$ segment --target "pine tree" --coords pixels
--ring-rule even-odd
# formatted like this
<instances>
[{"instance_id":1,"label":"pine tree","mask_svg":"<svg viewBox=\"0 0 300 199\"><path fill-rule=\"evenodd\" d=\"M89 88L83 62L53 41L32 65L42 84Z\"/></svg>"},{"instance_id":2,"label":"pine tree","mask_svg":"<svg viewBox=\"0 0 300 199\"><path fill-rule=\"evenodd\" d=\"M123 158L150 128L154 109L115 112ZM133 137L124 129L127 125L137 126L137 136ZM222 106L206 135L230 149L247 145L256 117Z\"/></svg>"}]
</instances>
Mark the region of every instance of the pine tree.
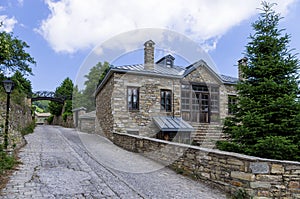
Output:
<instances>
[{"instance_id":1,"label":"pine tree","mask_svg":"<svg viewBox=\"0 0 300 199\"><path fill-rule=\"evenodd\" d=\"M250 41L247 45L245 55L247 59L247 64L238 65L243 74L243 79L237 84L238 97L237 112L233 117L229 117L225 120L224 129L224 133L230 137L229 141L221 141L217 143L219 149L238 152L267 158L295 160L300 160L300 108L298 80L299 60L293 55L289 49L290 36L282 33L284 30L278 28L279 22L282 18L271 8L275 5L263 1L261 12L257 21L252 24L255 33L250 36Z\"/></svg>"}]
</instances>

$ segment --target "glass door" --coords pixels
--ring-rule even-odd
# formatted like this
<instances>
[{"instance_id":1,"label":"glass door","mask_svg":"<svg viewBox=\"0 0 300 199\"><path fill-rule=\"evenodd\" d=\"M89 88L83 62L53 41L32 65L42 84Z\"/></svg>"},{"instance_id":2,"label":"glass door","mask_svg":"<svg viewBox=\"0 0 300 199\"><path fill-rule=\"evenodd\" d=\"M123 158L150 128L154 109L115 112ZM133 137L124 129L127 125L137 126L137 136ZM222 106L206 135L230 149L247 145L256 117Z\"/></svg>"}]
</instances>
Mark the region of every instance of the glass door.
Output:
<instances>
[{"instance_id":1,"label":"glass door","mask_svg":"<svg viewBox=\"0 0 300 199\"><path fill-rule=\"evenodd\" d=\"M192 100L191 122L209 123L210 122L209 111L210 113L209 100L209 95L208 93L194 92L193 91Z\"/></svg>"}]
</instances>

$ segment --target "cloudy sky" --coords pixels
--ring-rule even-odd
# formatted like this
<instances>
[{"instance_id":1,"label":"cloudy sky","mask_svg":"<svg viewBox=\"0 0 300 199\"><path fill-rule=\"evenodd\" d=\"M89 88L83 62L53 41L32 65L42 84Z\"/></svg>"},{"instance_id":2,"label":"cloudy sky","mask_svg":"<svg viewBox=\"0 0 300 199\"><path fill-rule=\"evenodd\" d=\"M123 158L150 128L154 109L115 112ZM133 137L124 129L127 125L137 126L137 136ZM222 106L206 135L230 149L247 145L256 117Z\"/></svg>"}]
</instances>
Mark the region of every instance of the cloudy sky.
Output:
<instances>
[{"instance_id":1,"label":"cloudy sky","mask_svg":"<svg viewBox=\"0 0 300 199\"><path fill-rule=\"evenodd\" d=\"M32 81L34 90L54 90L67 76L76 81L77 73L83 73L81 69L94 48L98 52L99 60L103 49L94 47L102 46L109 41L116 41L107 43L118 45L123 55L133 50L143 49L142 39L151 39L156 38L157 48L167 48L158 42L159 38L150 34L154 31L142 32L143 36L131 34L134 30L162 30L171 31L184 36L202 48L211 58L220 73L229 75L236 76L236 62L243 56L244 48L248 41L247 37L252 33L251 23L256 20L260 1L254 0L191 0L187 1L181 0L164 1L160 0L145 1L139 0L20 0L2 0L0 4L0 19L3 23L2 30L13 32L15 36L29 44L28 51L38 63L33 67L34 77L27 77ZM294 53L300 53L300 29L298 25L300 17L300 0L273 0L278 5L273 8L284 17L279 26L286 29L286 32L292 36L290 46L296 49ZM122 61L143 62L143 58L141 53L134 58L118 60L117 64L122 64ZM118 42L121 37L124 42Z\"/></svg>"}]
</instances>

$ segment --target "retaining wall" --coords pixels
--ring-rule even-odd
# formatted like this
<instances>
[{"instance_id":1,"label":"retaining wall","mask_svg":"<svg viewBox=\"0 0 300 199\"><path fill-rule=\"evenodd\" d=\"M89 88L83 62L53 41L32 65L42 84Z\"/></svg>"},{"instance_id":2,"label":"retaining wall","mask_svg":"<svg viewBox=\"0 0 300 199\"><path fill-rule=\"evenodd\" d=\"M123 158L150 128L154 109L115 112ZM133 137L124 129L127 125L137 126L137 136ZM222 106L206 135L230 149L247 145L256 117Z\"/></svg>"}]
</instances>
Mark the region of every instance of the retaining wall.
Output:
<instances>
[{"instance_id":1,"label":"retaining wall","mask_svg":"<svg viewBox=\"0 0 300 199\"><path fill-rule=\"evenodd\" d=\"M167 165L181 173L187 174L192 177L210 184L230 193L234 193L239 189L245 190L251 196L255 198L300 198L300 162L284 161L265 159L233 153L176 143L133 135L114 133L112 139L115 144L130 151L141 153L146 156Z\"/></svg>"},{"instance_id":2,"label":"retaining wall","mask_svg":"<svg viewBox=\"0 0 300 199\"><path fill-rule=\"evenodd\" d=\"M32 121L31 110L29 105L30 103L26 100L28 99L24 99L24 103L21 105L17 104L12 101L11 102L10 107L9 122L8 139L9 143L8 148L10 151L14 149L18 149L24 145L25 141L21 133L21 130L29 125ZM6 101L0 101L0 126L1 130L0 135L0 143L3 144L5 127L6 109Z\"/></svg>"}]
</instances>

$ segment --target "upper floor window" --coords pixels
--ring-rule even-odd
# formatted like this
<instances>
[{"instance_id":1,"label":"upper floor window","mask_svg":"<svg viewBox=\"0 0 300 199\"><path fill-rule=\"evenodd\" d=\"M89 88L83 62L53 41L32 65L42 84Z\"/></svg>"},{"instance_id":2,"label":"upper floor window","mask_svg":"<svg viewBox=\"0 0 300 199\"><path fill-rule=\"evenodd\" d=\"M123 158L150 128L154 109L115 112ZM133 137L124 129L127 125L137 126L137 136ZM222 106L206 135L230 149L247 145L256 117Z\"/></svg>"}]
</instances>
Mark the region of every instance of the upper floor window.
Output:
<instances>
[{"instance_id":1,"label":"upper floor window","mask_svg":"<svg viewBox=\"0 0 300 199\"><path fill-rule=\"evenodd\" d=\"M172 92L169 90L161 90L161 110L163 110L167 112L171 112L172 110Z\"/></svg>"},{"instance_id":2,"label":"upper floor window","mask_svg":"<svg viewBox=\"0 0 300 199\"><path fill-rule=\"evenodd\" d=\"M128 110L139 110L139 88L135 87L128 87L127 94L127 100Z\"/></svg>"}]
</instances>

